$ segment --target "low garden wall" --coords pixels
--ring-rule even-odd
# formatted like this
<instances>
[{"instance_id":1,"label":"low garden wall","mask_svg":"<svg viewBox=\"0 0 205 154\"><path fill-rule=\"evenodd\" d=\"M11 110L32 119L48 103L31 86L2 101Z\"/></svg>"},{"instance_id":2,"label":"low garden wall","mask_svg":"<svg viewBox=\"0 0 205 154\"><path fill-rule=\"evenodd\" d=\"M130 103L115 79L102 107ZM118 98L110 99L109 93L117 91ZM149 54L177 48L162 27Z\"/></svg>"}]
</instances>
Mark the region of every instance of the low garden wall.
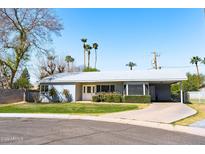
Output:
<instances>
[{"instance_id":1,"label":"low garden wall","mask_svg":"<svg viewBox=\"0 0 205 154\"><path fill-rule=\"evenodd\" d=\"M0 104L9 103L19 102L24 100L24 90L20 89L0 89Z\"/></svg>"}]
</instances>

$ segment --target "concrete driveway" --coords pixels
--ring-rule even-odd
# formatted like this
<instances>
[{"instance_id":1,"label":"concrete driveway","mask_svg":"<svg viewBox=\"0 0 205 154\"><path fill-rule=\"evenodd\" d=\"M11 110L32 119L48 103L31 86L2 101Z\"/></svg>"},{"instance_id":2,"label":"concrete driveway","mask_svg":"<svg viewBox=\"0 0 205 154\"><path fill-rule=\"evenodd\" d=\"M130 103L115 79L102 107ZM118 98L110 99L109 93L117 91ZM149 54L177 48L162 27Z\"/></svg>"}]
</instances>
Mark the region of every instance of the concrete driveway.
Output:
<instances>
[{"instance_id":1,"label":"concrete driveway","mask_svg":"<svg viewBox=\"0 0 205 154\"><path fill-rule=\"evenodd\" d=\"M123 119L128 119L142 121L158 122L163 123L171 123L176 121L187 117L192 115L196 113L196 110L193 109L184 104L178 103L153 103L147 108L140 110L135 110L123 112L114 113L110 114L102 115L102 117L118 118Z\"/></svg>"}]
</instances>

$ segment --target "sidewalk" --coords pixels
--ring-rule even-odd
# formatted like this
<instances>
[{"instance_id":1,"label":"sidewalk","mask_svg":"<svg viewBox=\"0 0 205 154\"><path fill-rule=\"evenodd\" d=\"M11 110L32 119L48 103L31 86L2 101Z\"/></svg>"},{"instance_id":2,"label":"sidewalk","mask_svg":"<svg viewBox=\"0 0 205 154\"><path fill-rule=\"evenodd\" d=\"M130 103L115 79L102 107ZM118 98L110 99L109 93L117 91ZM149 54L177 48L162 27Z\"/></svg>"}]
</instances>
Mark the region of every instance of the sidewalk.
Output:
<instances>
[{"instance_id":1,"label":"sidewalk","mask_svg":"<svg viewBox=\"0 0 205 154\"><path fill-rule=\"evenodd\" d=\"M168 124L159 123L153 122L148 122L133 120L123 119L113 118L109 118L94 116L73 115L63 114L30 114L12 113L0 113L0 118L46 118L65 119L74 119L87 120L100 121L107 122L111 122L125 124L135 125L147 127L155 128L172 131L177 132L181 132L195 135L204 136L205 138L205 129L203 128L199 128L183 126Z\"/></svg>"}]
</instances>

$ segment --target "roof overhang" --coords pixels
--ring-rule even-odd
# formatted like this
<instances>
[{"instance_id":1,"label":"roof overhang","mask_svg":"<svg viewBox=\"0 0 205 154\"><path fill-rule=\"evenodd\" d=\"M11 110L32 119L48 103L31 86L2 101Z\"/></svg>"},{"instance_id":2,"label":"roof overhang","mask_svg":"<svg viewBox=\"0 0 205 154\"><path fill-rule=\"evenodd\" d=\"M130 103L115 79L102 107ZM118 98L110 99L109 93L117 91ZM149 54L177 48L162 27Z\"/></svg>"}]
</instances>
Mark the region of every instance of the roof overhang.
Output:
<instances>
[{"instance_id":1,"label":"roof overhang","mask_svg":"<svg viewBox=\"0 0 205 154\"><path fill-rule=\"evenodd\" d=\"M40 81L41 85L43 83L91 83L108 82L138 82L163 83L175 83L180 81L187 80L186 73L178 72L174 71L156 70L147 70L145 71L135 71L115 72L84 72L66 73L62 73L47 77Z\"/></svg>"}]
</instances>

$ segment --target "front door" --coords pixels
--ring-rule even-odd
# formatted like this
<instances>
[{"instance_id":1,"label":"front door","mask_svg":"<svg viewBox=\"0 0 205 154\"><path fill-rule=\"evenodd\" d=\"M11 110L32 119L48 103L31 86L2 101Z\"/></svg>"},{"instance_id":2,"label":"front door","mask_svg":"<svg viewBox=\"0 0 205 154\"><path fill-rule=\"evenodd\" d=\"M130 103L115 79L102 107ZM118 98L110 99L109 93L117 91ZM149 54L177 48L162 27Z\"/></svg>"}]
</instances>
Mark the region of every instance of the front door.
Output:
<instances>
[{"instance_id":1,"label":"front door","mask_svg":"<svg viewBox=\"0 0 205 154\"><path fill-rule=\"evenodd\" d=\"M96 86L94 85L83 85L82 92L83 96L82 94L82 100L89 101L87 100L92 100L92 96L94 96L96 92Z\"/></svg>"}]
</instances>

